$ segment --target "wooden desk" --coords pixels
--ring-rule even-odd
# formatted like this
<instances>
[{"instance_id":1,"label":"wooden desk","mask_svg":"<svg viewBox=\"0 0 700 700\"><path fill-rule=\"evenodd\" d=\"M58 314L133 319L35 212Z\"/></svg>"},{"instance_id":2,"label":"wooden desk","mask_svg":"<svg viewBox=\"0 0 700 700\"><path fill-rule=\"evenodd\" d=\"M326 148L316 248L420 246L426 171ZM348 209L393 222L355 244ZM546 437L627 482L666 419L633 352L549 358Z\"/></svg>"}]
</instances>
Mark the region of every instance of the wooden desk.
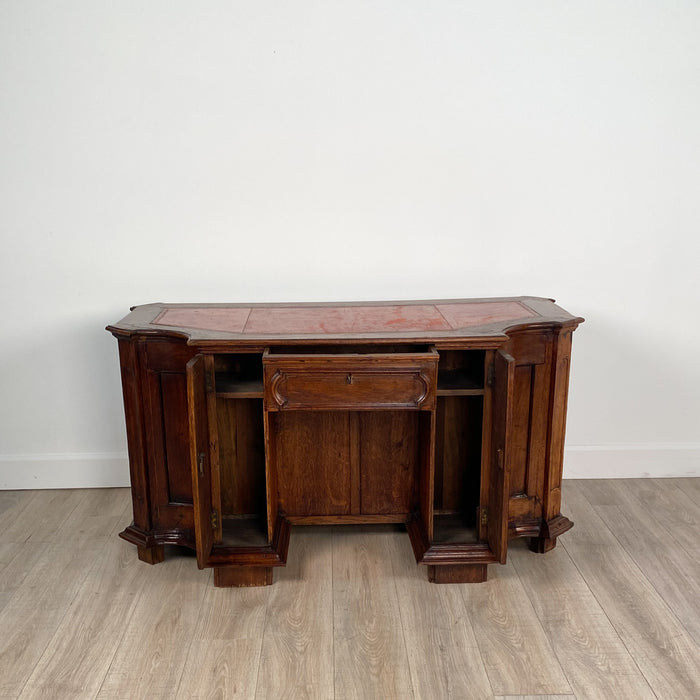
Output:
<instances>
[{"instance_id":1,"label":"wooden desk","mask_svg":"<svg viewBox=\"0 0 700 700\"><path fill-rule=\"evenodd\" d=\"M137 546L140 559L153 564L163 560L165 543L195 548L199 567L213 567L218 587L271 584L273 567L285 565L292 524L405 523L418 564L426 564L431 582L476 582L486 580L488 563L505 562L509 537L529 537L532 550L547 552L573 524L559 512L571 335L582 319L572 316L545 298L522 298L334 304L144 305L108 328L119 344L135 520L120 535Z\"/></svg>"}]
</instances>

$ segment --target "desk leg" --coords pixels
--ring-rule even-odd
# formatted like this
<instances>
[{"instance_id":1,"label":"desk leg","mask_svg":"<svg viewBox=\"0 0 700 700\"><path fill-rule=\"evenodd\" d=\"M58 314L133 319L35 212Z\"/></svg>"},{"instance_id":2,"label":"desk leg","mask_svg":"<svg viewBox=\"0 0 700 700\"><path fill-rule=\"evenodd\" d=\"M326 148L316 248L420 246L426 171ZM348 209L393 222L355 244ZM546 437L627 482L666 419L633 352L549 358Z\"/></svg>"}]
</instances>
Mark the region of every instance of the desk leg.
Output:
<instances>
[{"instance_id":1,"label":"desk leg","mask_svg":"<svg viewBox=\"0 0 700 700\"><path fill-rule=\"evenodd\" d=\"M458 564L454 565L428 565L428 578L430 582L437 583L479 583L487 580L487 564Z\"/></svg>"},{"instance_id":2,"label":"desk leg","mask_svg":"<svg viewBox=\"0 0 700 700\"><path fill-rule=\"evenodd\" d=\"M250 587L271 585L273 581L273 571L272 567L241 566L232 565L223 567L214 567L214 583L215 587Z\"/></svg>"}]
</instances>

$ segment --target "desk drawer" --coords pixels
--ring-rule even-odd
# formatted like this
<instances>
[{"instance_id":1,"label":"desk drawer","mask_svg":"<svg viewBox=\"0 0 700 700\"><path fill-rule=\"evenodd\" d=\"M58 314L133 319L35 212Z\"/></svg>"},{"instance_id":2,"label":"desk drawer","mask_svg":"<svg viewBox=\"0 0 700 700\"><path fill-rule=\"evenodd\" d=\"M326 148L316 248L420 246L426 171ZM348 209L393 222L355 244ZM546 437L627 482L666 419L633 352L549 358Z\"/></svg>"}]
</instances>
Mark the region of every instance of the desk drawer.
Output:
<instances>
[{"instance_id":1,"label":"desk drawer","mask_svg":"<svg viewBox=\"0 0 700 700\"><path fill-rule=\"evenodd\" d=\"M394 409L432 410L435 406L438 353L433 350L428 352L403 353L339 354L281 354L266 352L263 357L265 385L265 405L267 410L349 410Z\"/></svg>"}]
</instances>

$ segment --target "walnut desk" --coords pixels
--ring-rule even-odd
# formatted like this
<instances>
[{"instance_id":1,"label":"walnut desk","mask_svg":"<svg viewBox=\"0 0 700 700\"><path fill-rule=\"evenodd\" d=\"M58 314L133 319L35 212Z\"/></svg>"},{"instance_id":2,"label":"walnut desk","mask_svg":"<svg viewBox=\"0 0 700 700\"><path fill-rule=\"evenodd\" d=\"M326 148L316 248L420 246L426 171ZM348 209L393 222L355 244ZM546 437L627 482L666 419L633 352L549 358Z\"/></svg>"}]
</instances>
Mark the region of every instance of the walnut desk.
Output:
<instances>
[{"instance_id":1,"label":"walnut desk","mask_svg":"<svg viewBox=\"0 0 700 700\"><path fill-rule=\"evenodd\" d=\"M485 581L488 563L505 563L509 537L528 537L532 550L546 553L572 524L559 510L572 331L582 322L545 298L522 298L331 304L153 304L136 307L122 320L106 328L118 338L129 454L134 520L120 535L137 546L139 559L154 564L163 560L165 543L195 548L199 568L213 567L215 586L270 585L273 568L286 562L291 525L318 524L404 523L418 563L427 565L429 579L437 583Z\"/></svg>"}]
</instances>

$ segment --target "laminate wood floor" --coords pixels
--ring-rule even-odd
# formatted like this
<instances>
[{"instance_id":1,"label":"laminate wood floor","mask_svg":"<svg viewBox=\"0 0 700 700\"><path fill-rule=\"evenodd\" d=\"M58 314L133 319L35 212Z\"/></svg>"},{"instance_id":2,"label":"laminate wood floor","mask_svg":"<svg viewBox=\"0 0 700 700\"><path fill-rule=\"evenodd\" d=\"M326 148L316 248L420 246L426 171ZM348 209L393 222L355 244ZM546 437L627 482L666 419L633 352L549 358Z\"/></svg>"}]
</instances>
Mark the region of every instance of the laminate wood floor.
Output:
<instances>
[{"instance_id":1,"label":"laminate wood floor","mask_svg":"<svg viewBox=\"0 0 700 700\"><path fill-rule=\"evenodd\" d=\"M130 497L127 489L0 492L0 698L241 698L263 700L283 698L355 699L530 698L699 699L700 695L700 479L565 481L563 510L576 524L546 556L530 553L521 541L510 542L507 566L489 566L489 582L469 585L428 584L425 568L416 566L407 535L397 527L294 527L286 569L277 569L273 586L250 589L214 589L211 570L199 571L193 556L173 547L163 564L152 566L137 561L135 548L116 536L130 520Z\"/></svg>"}]
</instances>

